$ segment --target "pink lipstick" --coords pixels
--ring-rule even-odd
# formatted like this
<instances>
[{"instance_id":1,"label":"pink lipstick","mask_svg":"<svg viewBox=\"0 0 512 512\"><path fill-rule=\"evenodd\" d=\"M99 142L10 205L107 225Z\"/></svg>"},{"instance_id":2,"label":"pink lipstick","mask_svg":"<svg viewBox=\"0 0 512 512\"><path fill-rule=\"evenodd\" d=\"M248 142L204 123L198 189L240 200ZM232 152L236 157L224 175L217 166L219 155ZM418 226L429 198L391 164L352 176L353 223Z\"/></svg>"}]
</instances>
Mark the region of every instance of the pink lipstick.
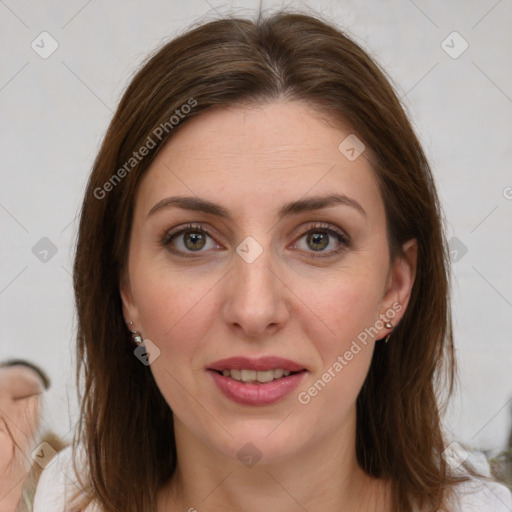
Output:
<instances>
[{"instance_id":1,"label":"pink lipstick","mask_svg":"<svg viewBox=\"0 0 512 512\"><path fill-rule=\"evenodd\" d=\"M226 397L238 403L255 406L268 405L280 401L290 394L299 384L307 370L304 366L296 362L283 358L272 356L253 358L238 356L217 361L208 366L208 370L219 389Z\"/></svg>"}]
</instances>

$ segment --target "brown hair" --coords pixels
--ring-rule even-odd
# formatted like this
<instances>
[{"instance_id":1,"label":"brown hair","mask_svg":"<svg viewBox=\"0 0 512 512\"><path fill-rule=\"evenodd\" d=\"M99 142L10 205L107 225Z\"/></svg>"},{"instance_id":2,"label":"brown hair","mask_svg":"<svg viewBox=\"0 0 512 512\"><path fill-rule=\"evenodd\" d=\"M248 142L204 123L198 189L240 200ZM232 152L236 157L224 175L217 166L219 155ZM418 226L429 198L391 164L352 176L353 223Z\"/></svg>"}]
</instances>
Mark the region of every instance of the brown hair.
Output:
<instances>
[{"instance_id":1,"label":"brown hair","mask_svg":"<svg viewBox=\"0 0 512 512\"><path fill-rule=\"evenodd\" d=\"M281 12L255 20L228 18L203 24L170 41L149 58L126 89L96 159L83 201L74 271L74 285L78 318L77 353L82 419L74 441L85 444L91 478L83 484L87 499L96 499L105 512L155 510L157 489L172 476L177 464L171 411L157 388L150 369L136 359L122 313L119 285L127 257L135 194L142 175L171 136L197 115L219 106L255 104L279 100L303 101L330 122L348 124L365 145L382 192L387 218L389 244L392 257L399 257L402 244L415 237L418 243L417 273L408 309L388 344L377 343L369 372L357 401L357 461L368 474L392 481L394 510L411 511L415 504L437 510L446 505L447 491L457 480L449 475L442 454L444 447L437 390L452 394L455 368L450 318L448 264L439 203L427 160L395 93L383 73L366 52L334 26L313 16ZM153 146L144 158L133 161L134 152L152 140ZM168 121L178 114L179 123Z\"/></svg>"}]
</instances>

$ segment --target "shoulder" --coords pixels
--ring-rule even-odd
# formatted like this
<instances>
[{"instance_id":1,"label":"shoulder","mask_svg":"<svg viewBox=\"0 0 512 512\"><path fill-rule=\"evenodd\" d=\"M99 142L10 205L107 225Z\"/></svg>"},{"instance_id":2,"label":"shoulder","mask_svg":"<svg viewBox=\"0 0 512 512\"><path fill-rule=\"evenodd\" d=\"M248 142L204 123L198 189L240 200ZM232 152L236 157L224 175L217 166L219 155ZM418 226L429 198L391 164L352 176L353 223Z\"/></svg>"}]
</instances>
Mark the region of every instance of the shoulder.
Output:
<instances>
[{"instance_id":1,"label":"shoulder","mask_svg":"<svg viewBox=\"0 0 512 512\"><path fill-rule=\"evenodd\" d=\"M56 512L65 510L66 492L67 485L66 478L73 470L72 459L72 450L70 446L61 451L50 461L41 474L34 497L33 512L47 512L54 511Z\"/></svg>"},{"instance_id":2,"label":"shoulder","mask_svg":"<svg viewBox=\"0 0 512 512\"><path fill-rule=\"evenodd\" d=\"M469 481L458 484L453 491L453 512L510 512L512 509L512 493L507 487L499 483L485 479L472 477Z\"/></svg>"},{"instance_id":3,"label":"shoulder","mask_svg":"<svg viewBox=\"0 0 512 512\"><path fill-rule=\"evenodd\" d=\"M78 488L77 477L74 469L72 448L69 446L58 453L49 463L43 471L39 480L34 497L33 508L33 512L67 512L69 501L74 495ZM86 512L101 512L96 508L87 507Z\"/></svg>"},{"instance_id":4,"label":"shoulder","mask_svg":"<svg viewBox=\"0 0 512 512\"><path fill-rule=\"evenodd\" d=\"M479 452L472 451L468 453L468 463L481 477L474 477L462 471L454 471L454 474L464 474L470 479L457 485L453 488L451 505L453 506L453 512L508 512L512 511L512 493L506 486L493 480L488 462L484 455Z\"/></svg>"}]
</instances>

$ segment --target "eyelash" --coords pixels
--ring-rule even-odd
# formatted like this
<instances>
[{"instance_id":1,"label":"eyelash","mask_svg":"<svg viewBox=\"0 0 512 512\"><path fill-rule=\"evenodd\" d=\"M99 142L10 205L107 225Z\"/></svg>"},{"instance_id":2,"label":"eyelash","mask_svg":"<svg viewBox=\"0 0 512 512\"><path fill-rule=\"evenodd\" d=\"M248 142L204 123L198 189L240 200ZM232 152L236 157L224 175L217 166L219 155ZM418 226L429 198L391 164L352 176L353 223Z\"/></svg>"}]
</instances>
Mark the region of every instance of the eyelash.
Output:
<instances>
[{"instance_id":1,"label":"eyelash","mask_svg":"<svg viewBox=\"0 0 512 512\"><path fill-rule=\"evenodd\" d=\"M325 258L337 255L351 247L351 243L350 239L343 231L335 229L328 224L321 223L317 223L310 226L299 235L295 243L301 239L307 234L317 232L321 232L335 237L340 246L321 255L322 251L317 254L313 251L306 251L314 258ZM160 244L172 252L184 257L194 258L193 251L186 252L172 248L171 243L174 239L188 232L196 232L204 234L214 239L212 233L206 228L199 224L189 224L185 226L165 233L161 240ZM199 253L204 251L196 251Z\"/></svg>"}]
</instances>

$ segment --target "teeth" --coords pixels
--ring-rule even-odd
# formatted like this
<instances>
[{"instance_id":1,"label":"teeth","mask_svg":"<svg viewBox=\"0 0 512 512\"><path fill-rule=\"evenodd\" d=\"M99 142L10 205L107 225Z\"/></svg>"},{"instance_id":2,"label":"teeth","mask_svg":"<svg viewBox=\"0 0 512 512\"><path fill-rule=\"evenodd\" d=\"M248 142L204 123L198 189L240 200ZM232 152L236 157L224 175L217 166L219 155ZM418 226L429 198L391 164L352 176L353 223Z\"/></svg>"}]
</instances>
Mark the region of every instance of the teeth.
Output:
<instances>
[{"instance_id":1,"label":"teeth","mask_svg":"<svg viewBox=\"0 0 512 512\"><path fill-rule=\"evenodd\" d=\"M241 375L240 380L245 381L243 382L248 382L256 380L257 372L254 370L241 370Z\"/></svg>"},{"instance_id":2,"label":"teeth","mask_svg":"<svg viewBox=\"0 0 512 512\"><path fill-rule=\"evenodd\" d=\"M256 372L256 380L261 383L271 382L274 378L274 372L273 370L269 370L267 371L260 371Z\"/></svg>"},{"instance_id":3,"label":"teeth","mask_svg":"<svg viewBox=\"0 0 512 512\"><path fill-rule=\"evenodd\" d=\"M229 370L227 369L222 371L222 375L225 377L230 377L235 380L245 382L247 383L257 381L261 383L267 383L280 378L289 376L291 372L287 370L279 369L261 371L242 369L233 369Z\"/></svg>"}]
</instances>

